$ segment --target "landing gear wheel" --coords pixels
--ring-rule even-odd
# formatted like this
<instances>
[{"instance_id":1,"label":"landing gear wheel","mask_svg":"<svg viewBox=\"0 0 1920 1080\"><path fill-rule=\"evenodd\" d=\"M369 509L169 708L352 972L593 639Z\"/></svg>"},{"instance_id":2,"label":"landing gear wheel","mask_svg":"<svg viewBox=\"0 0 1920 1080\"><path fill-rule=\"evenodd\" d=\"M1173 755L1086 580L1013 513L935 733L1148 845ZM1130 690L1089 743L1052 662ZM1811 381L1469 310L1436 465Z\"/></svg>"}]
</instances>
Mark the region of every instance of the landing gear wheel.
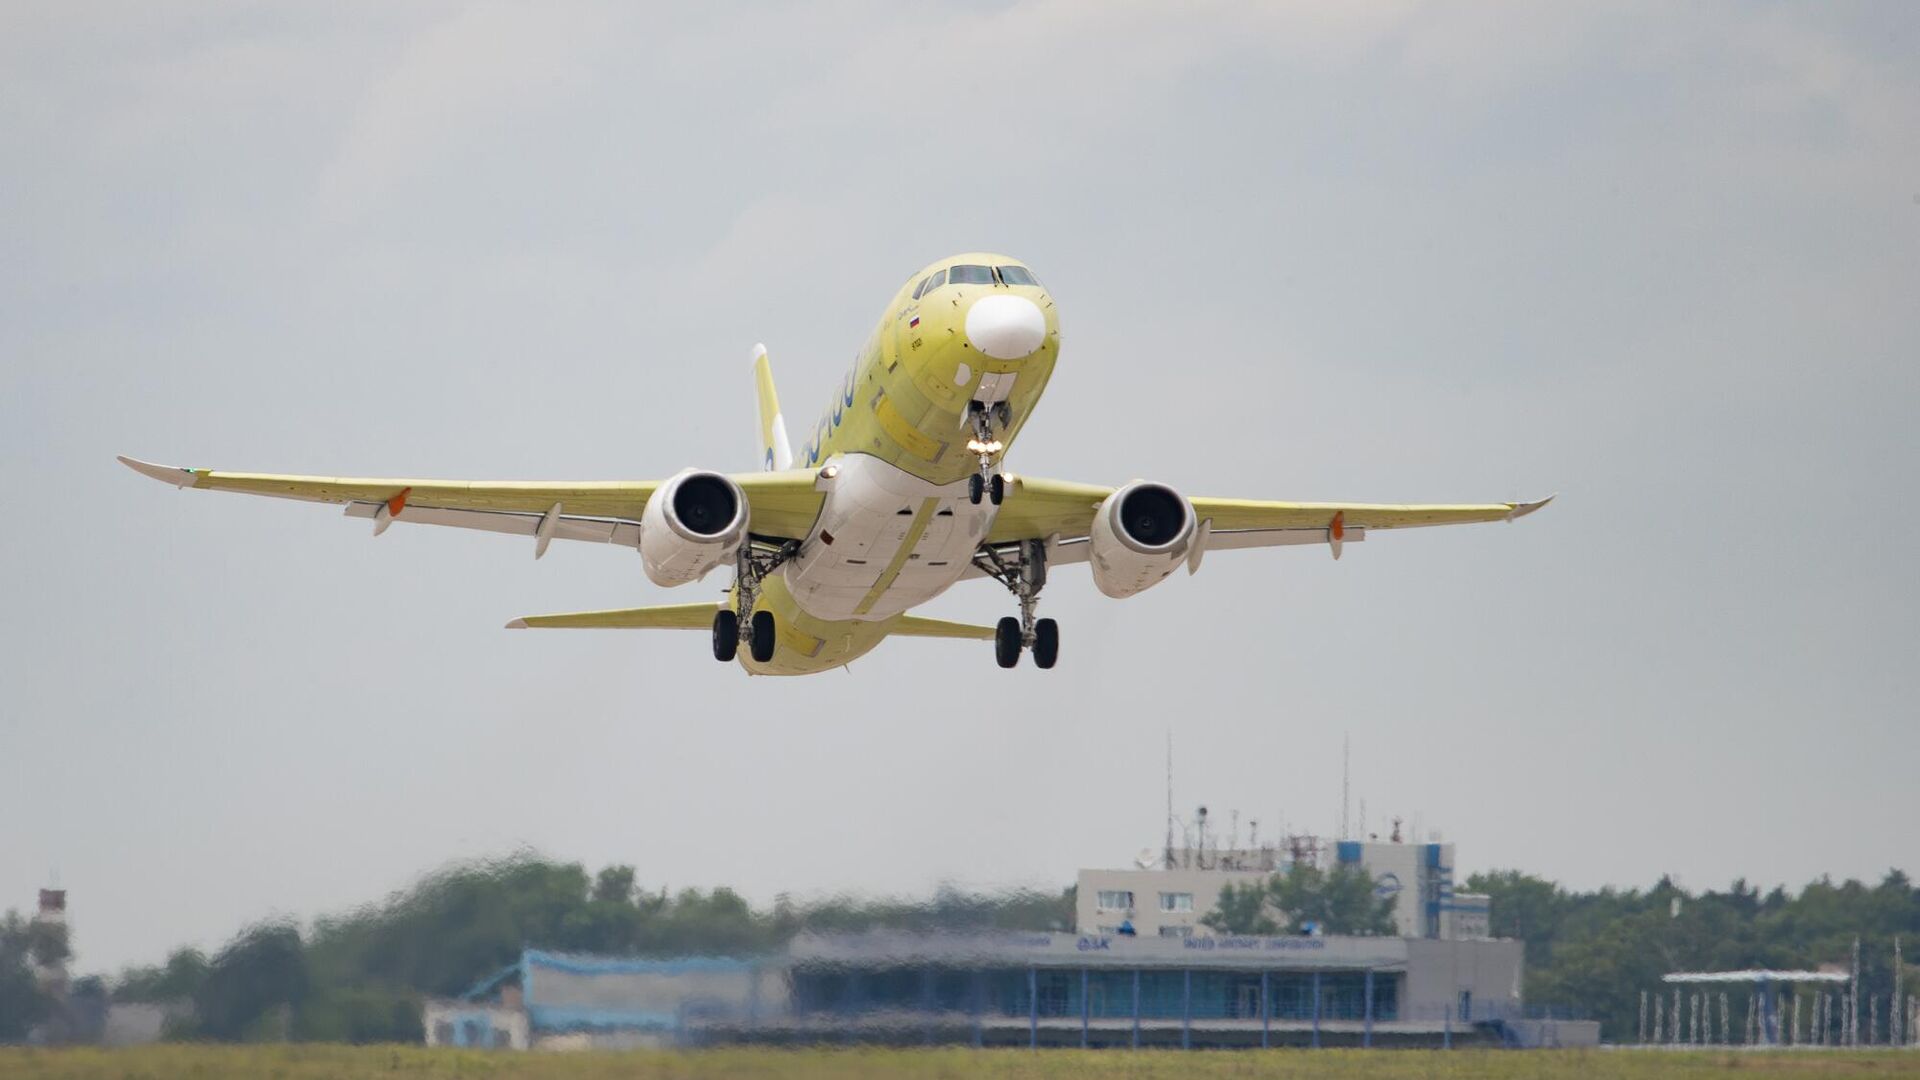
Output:
<instances>
[{"instance_id":1,"label":"landing gear wheel","mask_svg":"<svg viewBox=\"0 0 1920 1080\"><path fill-rule=\"evenodd\" d=\"M977 506L981 503L985 489L985 480L981 475L976 473L969 480L968 495L970 503Z\"/></svg>"},{"instance_id":2,"label":"landing gear wheel","mask_svg":"<svg viewBox=\"0 0 1920 1080\"><path fill-rule=\"evenodd\" d=\"M712 648L715 659L724 663L733 661L736 657L739 643L739 621L737 615L731 610L724 609L717 612L713 621L712 632Z\"/></svg>"},{"instance_id":3,"label":"landing gear wheel","mask_svg":"<svg viewBox=\"0 0 1920 1080\"><path fill-rule=\"evenodd\" d=\"M1051 669L1057 660L1059 645L1059 632L1057 622L1051 618L1042 618L1035 623L1032 650L1035 665L1042 669Z\"/></svg>"},{"instance_id":4,"label":"landing gear wheel","mask_svg":"<svg viewBox=\"0 0 1920 1080\"><path fill-rule=\"evenodd\" d=\"M995 473L988 484L988 493L991 503L997 506L1002 503L1005 492L1005 478L1003 474Z\"/></svg>"},{"instance_id":5,"label":"landing gear wheel","mask_svg":"<svg viewBox=\"0 0 1920 1080\"><path fill-rule=\"evenodd\" d=\"M1001 618L996 626L995 643L996 661L1000 667L1010 669L1017 666L1022 649L1022 634L1019 620L1011 616Z\"/></svg>"},{"instance_id":6,"label":"landing gear wheel","mask_svg":"<svg viewBox=\"0 0 1920 1080\"><path fill-rule=\"evenodd\" d=\"M761 610L753 613L750 622L751 633L749 641L751 657L757 662L766 664L773 658L776 646L774 615L769 611Z\"/></svg>"}]
</instances>

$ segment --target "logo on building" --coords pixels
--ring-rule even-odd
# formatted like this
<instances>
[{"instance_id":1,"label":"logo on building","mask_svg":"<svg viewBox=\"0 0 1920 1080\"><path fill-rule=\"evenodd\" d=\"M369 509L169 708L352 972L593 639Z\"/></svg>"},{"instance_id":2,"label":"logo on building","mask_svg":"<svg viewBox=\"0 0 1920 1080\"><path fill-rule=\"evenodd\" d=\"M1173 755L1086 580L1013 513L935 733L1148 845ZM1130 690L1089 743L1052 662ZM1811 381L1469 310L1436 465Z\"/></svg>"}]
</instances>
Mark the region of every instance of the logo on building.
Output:
<instances>
[{"instance_id":1,"label":"logo on building","mask_svg":"<svg viewBox=\"0 0 1920 1080\"><path fill-rule=\"evenodd\" d=\"M1376 881L1374 893L1377 898L1385 899L1395 897L1402 889L1402 884L1396 874L1389 872L1380 876Z\"/></svg>"}]
</instances>

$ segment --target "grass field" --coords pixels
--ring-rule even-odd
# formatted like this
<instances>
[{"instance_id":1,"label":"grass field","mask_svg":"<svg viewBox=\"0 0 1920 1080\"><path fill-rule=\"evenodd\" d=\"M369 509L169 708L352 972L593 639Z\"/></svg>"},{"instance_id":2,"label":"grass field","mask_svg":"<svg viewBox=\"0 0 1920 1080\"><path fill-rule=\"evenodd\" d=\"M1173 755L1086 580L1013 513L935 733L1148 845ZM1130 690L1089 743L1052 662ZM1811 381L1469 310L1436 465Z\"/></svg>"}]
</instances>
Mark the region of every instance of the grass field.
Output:
<instances>
[{"instance_id":1,"label":"grass field","mask_svg":"<svg viewBox=\"0 0 1920 1080\"><path fill-rule=\"evenodd\" d=\"M1771 1053L1604 1051L1358 1051L1114 1052L994 1050L749 1050L544 1054L447 1051L408 1047L277 1046L273 1047L160 1046L130 1049L0 1049L0 1076L89 1080L342 1080L377 1077L422 1080L672 1080L808 1078L1063 1080L1067 1078L1268 1078L1296 1080L1327 1078L1546 1080L1582 1078L1656 1080L1733 1076L1778 1080L1802 1077L1920 1077L1920 1052Z\"/></svg>"}]
</instances>

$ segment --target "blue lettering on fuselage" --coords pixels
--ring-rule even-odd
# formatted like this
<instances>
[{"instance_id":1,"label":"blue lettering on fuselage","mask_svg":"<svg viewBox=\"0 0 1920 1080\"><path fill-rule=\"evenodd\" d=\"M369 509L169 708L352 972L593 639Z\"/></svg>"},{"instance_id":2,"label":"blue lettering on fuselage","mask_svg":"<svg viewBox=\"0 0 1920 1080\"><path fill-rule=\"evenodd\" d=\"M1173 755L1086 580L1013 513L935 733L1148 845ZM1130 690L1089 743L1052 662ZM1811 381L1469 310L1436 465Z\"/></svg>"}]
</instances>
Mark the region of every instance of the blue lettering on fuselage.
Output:
<instances>
[{"instance_id":1,"label":"blue lettering on fuselage","mask_svg":"<svg viewBox=\"0 0 1920 1080\"><path fill-rule=\"evenodd\" d=\"M804 448L805 465L812 466L820 461L823 448L828 438L845 420L846 410L853 406L856 390L856 378L859 362L856 358L855 366L846 373L841 390L834 397L828 409L816 425L813 437Z\"/></svg>"}]
</instances>

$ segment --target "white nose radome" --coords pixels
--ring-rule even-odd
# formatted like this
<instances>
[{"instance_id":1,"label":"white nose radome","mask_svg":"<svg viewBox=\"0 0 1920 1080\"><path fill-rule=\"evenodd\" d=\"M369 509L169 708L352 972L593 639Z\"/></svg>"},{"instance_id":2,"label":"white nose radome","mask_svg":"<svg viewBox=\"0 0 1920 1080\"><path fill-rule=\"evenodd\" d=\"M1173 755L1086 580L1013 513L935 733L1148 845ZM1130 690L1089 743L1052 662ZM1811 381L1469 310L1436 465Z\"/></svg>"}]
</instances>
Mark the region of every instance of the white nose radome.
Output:
<instances>
[{"instance_id":1,"label":"white nose radome","mask_svg":"<svg viewBox=\"0 0 1920 1080\"><path fill-rule=\"evenodd\" d=\"M965 335L974 348L994 359L1013 360L1029 356L1041 346L1046 334L1045 317L1040 308L1027 298L1009 295L991 295L978 299L968 311L965 321Z\"/></svg>"}]
</instances>

